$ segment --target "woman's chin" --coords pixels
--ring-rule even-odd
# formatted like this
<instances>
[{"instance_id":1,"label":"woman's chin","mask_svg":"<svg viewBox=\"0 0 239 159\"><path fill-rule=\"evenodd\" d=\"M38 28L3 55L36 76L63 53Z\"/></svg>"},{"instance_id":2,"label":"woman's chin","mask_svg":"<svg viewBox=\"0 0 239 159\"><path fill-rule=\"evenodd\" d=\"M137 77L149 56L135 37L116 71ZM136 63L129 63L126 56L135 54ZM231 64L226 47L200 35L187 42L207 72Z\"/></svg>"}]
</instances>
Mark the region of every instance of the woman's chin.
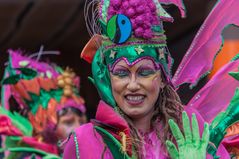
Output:
<instances>
[{"instance_id":1,"label":"woman's chin","mask_svg":"<svg viewBox=\"0 0 239 159\"><path fill-rule=\"evenodd\" d=\"M144 112L143 111L138 109L133 109L135 110L131 110L125 113L129 116L129 117L133 119L136 118L142 118L140 117L144 116Z\"/></svg>"}]
</instances>

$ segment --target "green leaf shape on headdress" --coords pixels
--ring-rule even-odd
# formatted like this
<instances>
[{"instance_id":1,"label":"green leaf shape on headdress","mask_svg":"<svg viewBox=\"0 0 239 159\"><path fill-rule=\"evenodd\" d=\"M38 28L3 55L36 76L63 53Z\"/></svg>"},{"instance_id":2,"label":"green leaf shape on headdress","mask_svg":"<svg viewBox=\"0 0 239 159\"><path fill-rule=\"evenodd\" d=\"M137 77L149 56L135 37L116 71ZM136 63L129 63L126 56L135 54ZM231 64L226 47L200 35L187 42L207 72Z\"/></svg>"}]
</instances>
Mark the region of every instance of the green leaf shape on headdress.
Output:
<instances>
[{"instance_id":1,"label":"green leaf shape on headdress","mask_svg":"<svg viewBox=\"0 0 239 159\"><path fill-rule=\"evenodd\" d=\"M116 60L122 57L125 57L131 64L139 58L144 57L150 57L157 63L161 63L165 69L165 70L168 74L167 63L167 58L165 55L164 58L160 58L157 49L163 49L165 48L161 45L158 45L158 47L149 46L145 45L132 45L134 46L130 46L118 48L116 47L112 49L105 51L104 54L107 65L108 64L111 66ZM110 56L111 52L111 51L115 51L116 53L115 57L113 58ZM139 48L140 48L144 51L143 52L139 54L136 50Z\"/></svg>"},{"instance_id":2,"label":"green leaf shape on headdress","mask_svg":"<svg viewBox=\"0 0 239 159\"><path fill-rule=\"evenodd\" d=\"M32 113L35 114L36 114L37 110L38 110L39 106L41 106L45 109L47 109L49 101L53 98L54 99L58 102L59 102L62 96L63 92L63 90L61 89L47 91L43 89L40 89L40 94L38 95L31 93L28 94L30 95L32 100L30 101L25 101L29 107Z\"/></svg>"},{"instance_id":3,"label":"green leaf shape on headdress","mask_svg":"<svg viewBox=\"0 0 239 159\"><path fill-rule=\"evenodd\" d=\"M37 71L34 70L30 68L16 68L17 71L18 69L21 73L22 77L22 79L30 80L36 77L37 75Z\"/></svg>"},{"instance_id":4,"label":"green leaf shape on headdress","mask_svg":"<svg viewBox=\"0 0 239 159\"><path fill-rule=\"evenodd\" d=\"M12 75L4 79L2 82L3 85L8 84L15 84L19 82L19 80L23 79L28 80L30 80L36 77L37 76L37 72L35 70L28 68L17 68L14 70L19 70L21 73L22 74L18 74Z\"/></svg>"},{"instance_id":5,"label":"green leaf shape on headdress","mask_svg":"<svg viewBox=\"0 0 239 159\"><path fill-rule=\"evenodd\" d=\"M18 83L21 78L21 75L13 75L9 77L8 77L4 79L3 78L2 84L5 85L10 84L14 84Z\"/></svg>"},{"instance_id":6,"label":"green leaf shape on headdress","mask_svg":"<svg viewBox=\"0 0 239 159\"><path fill-rule=\"evenodd\" d=\"M112 155L113 155L114 159L132 159L136 157L132 156L132 158L127 155L126 153L121 150L121 143L109 133L109 132L102 128L97 126L94 126L94 127L96 130L102 137L104 141L110 150Z\"/></svg>"},{"instance_id":7,"label":"green leaf shape on headdress","mask_svg":"<svg viewBox=\"0 0 239 159\"><path fill-rule=\"evenodd\" d=\"M110 76L109 71L107 67L103 62L103 60L101 56L101 51L99 48L98 51L96 53L92 62L92 74L94 79L93 83L96 87L102 99L108 104L113 107L117 106L116 105L114 98L112 94L110 80Z\"/></svg>"},{"instance_id":8,"label":"green leaf shape on headdress","mask_svg":"<svg viewBox=\"0 0 239 159\"><path fill-rule=\"evenodd\" d=\"M13 124L14 125L22 132L24 136L32 136L32 133L33 129L31 123L27 119L16 112L11 113L11 112L2 107L0 107L0 114L8 116L11 120L11 121Z\"/></svg>"}]
</instances>

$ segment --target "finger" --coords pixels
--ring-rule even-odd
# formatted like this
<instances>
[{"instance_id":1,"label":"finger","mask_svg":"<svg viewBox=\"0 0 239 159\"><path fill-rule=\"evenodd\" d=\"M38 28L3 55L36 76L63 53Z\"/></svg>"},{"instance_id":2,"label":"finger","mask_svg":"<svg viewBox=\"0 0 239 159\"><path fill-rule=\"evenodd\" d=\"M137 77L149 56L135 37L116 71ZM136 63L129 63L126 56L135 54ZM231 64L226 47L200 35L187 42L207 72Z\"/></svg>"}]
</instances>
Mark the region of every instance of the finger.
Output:
<instances>
[{"instance_id":1,"label":"finger","mask_svg":"<svg viewBox=\"0 0 239 159\"><path fill-rule=\"evenodd\" d=\"M186 142L191 143L192 141L192 134L190 125L190 121L188 116L186 112L184 110L182 114L183 123L183 127L184 131L185 139Z\"/></svg>"},{"instance_id":2,"label":"finger","mask_svg":"<svg viewBox=\"0 0 239 159\"><path fill-rule=\"evenodd\" d=\"M195 142L195 145L198 145L200 141L199 127L198 124L197 118L195 114L193 112L192 117L192 140L194 144Z\"/></svg>"},{"instance_id":3,"label":"finger","mask_svg":"<svg viewBox=\"0 0 239 159\"><path fill-rule=\"evenodd\" d=\"M179 154L176 147L171 141L167 140L166 142L166 146L170 156L172 159L178 159Z\"/></svg>"},{"instance_id":4,"label":"finger","mask_svg":"<svg viewBox=\"0 0 239 159\"><path fill-rule=\"evenodd\" d=\"M184 137L181 132L177 124L171 119L169 121L169 125L173 135L175 138L177 142L178 146L179 146L183 145L185 141L184 138Z\"/></svg>"},{"instance_id":5,"label":"finger","mask_svg":"<svg viewBox=\"0 0 239 159\"><path fill-rule=\"evenodd\" d=\"M202 137L202 148L203 146L206 150L209 140L209 135L210 135L209 131L209 127L208 123L205 123L204 125L204 129Z\"/></svg>"}]
</instances>

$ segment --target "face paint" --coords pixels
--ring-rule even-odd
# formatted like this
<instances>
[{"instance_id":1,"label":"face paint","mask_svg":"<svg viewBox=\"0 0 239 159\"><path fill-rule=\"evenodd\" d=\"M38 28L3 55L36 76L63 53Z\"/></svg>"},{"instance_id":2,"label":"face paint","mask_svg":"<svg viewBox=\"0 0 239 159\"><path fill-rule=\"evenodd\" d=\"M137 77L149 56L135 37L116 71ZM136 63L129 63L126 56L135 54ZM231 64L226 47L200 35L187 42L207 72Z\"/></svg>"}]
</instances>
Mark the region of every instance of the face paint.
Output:
<instances>
[{"instance_id":1,"label":"face paint","mask_svg":"<svg viewBox=\"0 0 239 159\"><path fill-rule=\"evenodd\" d=\"M117 104L126 114L132 118L136 118L141 117L147 115L154 110L154 106L158 98L159 92L163 85L161 77L161 71L155 67L153 60L143 59L134 65L130 66L123 60L119 61L111 72L111 78L112 92Z\"/></svg>"}]
</instances>

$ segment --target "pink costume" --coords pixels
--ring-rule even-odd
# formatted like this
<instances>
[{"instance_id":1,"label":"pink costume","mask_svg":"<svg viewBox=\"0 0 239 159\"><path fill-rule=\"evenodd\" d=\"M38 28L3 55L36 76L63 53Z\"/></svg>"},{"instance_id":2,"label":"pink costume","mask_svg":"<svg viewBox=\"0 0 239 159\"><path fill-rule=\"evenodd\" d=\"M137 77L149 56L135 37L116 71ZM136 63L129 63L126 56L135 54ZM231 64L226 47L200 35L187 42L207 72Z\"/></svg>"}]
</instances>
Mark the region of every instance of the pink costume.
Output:
<instances>
[{"instance_id":1,"label":"pink costume","mask_svg":"<svg viewBox=\"0 0 239 159\"><path fill-rule=\"evenodd\" d=\"M224 28L231 24L239 25L238 13L239 7L239 0L222 0L218 2L200 29L193 42L174 75L170 77L170 69L172 65L172 61L166 45L166 38L162 26L162 21L173 21L172 17L163 10L161 4L175 4L180 10L182 16L185 16L184 10L184 6L180 0L164 0L160 1L156 0L139 1L103 0L99 6L99 22L103 31L102 35L95 34L86 46L83 51L82 57L92 64L92 71L94 82L104 102L100 102L96 116L96 120L77 129L70 137L64 152L64 158L89 159L93 158L118 159L121 157L131 158L132 146L129 142L126 152L122 155L123 151L119 145L124 143L120 134L122 131L128 138L130 130L126 122L120 115L115 112L116 103L111 94L111 88L108 75L110 70L116 62L123 59L130 67L144 57L153 59L166 76L168 82L179 90L181 85L185 83L189 83L193 86L203 77L209 73L212 68L213 61L222 46L222 38L221 34ZM195 113L199 122L200 132L202 132L204 120L210 124L210 141L208 145L208 153L207 158L219 156L224 159L230 158L228 153L221 143L224 137L226 128L237 121L239 121L238 116L239 110L235 109L235 105L230 105L231 100L238 84L238 68L239 63L238 56L222 68L190 101L184 108L189 115ZM160 141L153 129L152 131L143 135L143 144L144 150L142 158L152 158L159 159L167 158L167 151L161 148ZM120 19L125 19L115 24L114 22ZM125 24L128 26L120 28L121 24ZM97 30L94 24L92 31ZM222 112L222 117L217 115ZM101 127L97 126L101 123ZM130 28L132 32L129 32Z\"/></svg>"},{"instance_id":2,"label":"pink costume","mask_svg":"<svg viewBox=\"0 0 239 159\"><path fill-rule=\"evenodd\" d=\"M70 137L68 142L64 150L64 154L63 158L66 159L70 158L73 159L79 159L78 155L82 159L92 159L99 158L110 159L114 159L110 151L106 146L103 141L101 136L97 132L94 128L94 124L89 123L82 126L75 130ZM157 137L155 131L150 132L143 135L144 141L144 150L143 154L145 159L165 159L169 158L165 152L160 146L161 142ZM101 120L99 121L113 126L120 125L124 128L129 129L125 120L118 114L108 105L102 101L100 101L96 115L96 120ZM195 113L199 122L200 131L204 123L203 119L197 111L192 108L186 107L186 111L190 117L192 113ZM230 157L224 147L221 145L218 150L217 155L224 159L229 159ZM209 154L207 157L208 159L212 158Z\"/></svg>"}]
</instances>

